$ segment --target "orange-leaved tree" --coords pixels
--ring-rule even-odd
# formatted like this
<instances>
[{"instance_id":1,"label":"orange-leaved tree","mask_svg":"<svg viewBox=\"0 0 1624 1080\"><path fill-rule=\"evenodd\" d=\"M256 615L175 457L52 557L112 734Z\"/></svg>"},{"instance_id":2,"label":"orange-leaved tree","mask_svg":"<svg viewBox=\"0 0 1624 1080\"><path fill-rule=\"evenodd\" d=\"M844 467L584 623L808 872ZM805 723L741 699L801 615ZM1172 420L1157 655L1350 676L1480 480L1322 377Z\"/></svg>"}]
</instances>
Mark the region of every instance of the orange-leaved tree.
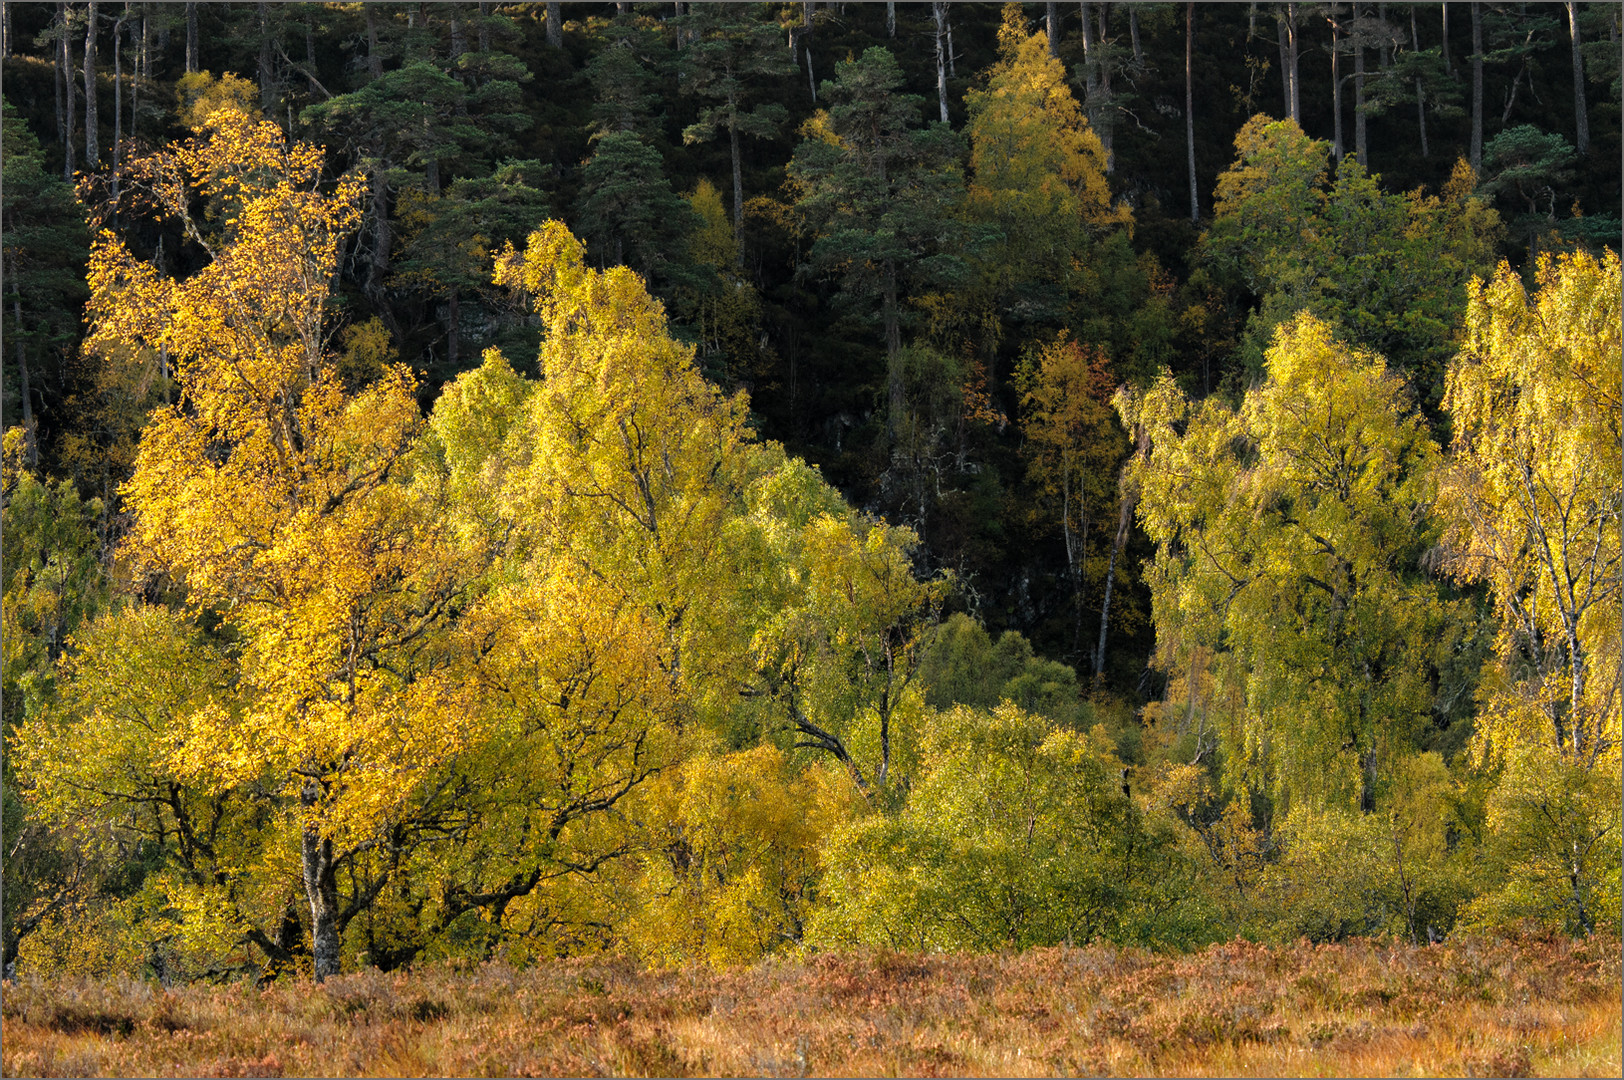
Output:
<instances>
[{"instance_id":1,"label":"orange-leaved tree","mask_svg":"<svg viewBox=\"0 0 1624 1080\"><path fill-rule=\"evenodd\" d=\"M183 583L192 609L217 613L240 640L243 706L201 706L189 717L182 758L191 782L216 789L255 783L300 805L300 848L317 978L337 973L342 929L382 888L383 876L355 885L341 904L339 874L363 852L411 845L415 815L434 800L423 792L431 773L458 751L468 734L435 632L467 586L468 567L439 518L434 473L413 468L412 448L422 425L409 372L396 366L356 393L344 388L327 350L329 292L343 240L358 222L363 186L348 177L324 189L321 147L287 141L278 128L227 106L208 115L198 137L147 159L140 170L161 209L179 220L208 261L190 277L168 278L105 231L92 251L89 348L121 343L163 350L175 365L181 400L153 413L124 493L133 516L127 551L141 567Z\"/></svg>"}]
</instances>

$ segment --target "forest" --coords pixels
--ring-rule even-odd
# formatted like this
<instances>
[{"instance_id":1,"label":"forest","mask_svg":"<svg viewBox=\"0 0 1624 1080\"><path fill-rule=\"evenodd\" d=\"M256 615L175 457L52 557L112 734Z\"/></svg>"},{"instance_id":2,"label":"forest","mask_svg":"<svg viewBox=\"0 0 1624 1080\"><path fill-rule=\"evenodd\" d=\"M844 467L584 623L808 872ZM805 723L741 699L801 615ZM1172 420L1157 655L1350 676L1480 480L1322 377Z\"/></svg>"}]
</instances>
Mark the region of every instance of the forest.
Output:
<instances>
[{"instance_id":1,"label":"forest","mask_svg":"<svg viewBox=\"0 0 1624 1080\"><path fill-rule=\"evenodd\" d=\"M1608 3L1083 3L14 3L3 6L3 970L12 975L275 982L456 961L741 965L874 949L929 955L1105 945L1176 955L1217 943L1449 942L1477 932L1619 935L1624 470L1620 249L1622 9Z\"/></svg>"}]
</instances>

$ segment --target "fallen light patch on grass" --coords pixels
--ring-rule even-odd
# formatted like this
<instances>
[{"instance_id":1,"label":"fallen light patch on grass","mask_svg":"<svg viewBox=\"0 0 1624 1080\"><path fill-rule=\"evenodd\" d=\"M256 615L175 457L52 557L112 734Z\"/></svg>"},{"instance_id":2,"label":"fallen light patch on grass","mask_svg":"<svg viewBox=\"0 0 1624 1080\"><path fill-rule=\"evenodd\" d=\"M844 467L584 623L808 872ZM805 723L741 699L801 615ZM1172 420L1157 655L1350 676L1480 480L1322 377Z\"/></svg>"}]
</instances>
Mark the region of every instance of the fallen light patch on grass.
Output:
<instances>
[{"instance_id":1,"label":"fallen light patch on grass","mask_svg":"<svg viewBox=\"0 0 1624 1080\"><path fill-rule=\"evenodd\" d=\"M1237 941L1179 957L1100 946L998 955L832 954L741 969L648 970L615 958L572 959L519 971L499 965L435 967L413 973L360 972L315 984L287 979L262 991L246 984L165 988L139 981L20 980L3 987L3 1075L211 1076L616 1075L1349 1075L1616 1076L1620 1074L1621 970L1619 940L1465 939L1421 947L1375 941L1273 948Z\"/></svg>"}]
</instances>

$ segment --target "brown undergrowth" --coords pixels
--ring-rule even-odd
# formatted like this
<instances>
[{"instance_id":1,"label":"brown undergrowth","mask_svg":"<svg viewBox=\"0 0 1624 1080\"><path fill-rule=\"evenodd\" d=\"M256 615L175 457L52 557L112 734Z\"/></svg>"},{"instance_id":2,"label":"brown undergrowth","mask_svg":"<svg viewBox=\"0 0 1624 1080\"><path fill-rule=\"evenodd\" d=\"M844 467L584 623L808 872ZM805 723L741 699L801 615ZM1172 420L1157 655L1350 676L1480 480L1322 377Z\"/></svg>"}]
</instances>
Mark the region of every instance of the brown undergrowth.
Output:
<instances>
[{"instance_id":1,"label":"brown undergrowth","mask_svg":"<svg viewBox=\"0 0 1624 1080\"><path fill-rule=\"evenodd\" d=\"M1620 941L1466 938L1427 948L1379 942L1271 948L1237 941L1179 957L1106 947L1047 949L1007 955L827 955L742 969L644 970L629 962L602 958L555 962L520 971L500 966L438 967L410 974L356 973L317 985L291 979L261 990L245 985L165 988L139 981L19 981L3 986L4 1075L385 1076L428 1075L1496 1075L1620 1075Z\"/></svg>"}]
</instances>

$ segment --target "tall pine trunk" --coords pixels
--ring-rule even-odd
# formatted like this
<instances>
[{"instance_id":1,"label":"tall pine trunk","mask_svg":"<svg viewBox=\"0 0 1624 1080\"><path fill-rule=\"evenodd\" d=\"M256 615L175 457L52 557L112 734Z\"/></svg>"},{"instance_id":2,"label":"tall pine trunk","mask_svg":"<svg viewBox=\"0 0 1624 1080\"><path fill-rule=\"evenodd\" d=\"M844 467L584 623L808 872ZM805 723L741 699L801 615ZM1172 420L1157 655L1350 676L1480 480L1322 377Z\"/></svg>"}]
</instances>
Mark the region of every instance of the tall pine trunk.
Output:
<instances>
[{"instance_id":1,"label":"tall pine trunk","mask_svg":"<svg viewBox=\"0 0 1624 1080\"><path fill-rule=\"evenodd\" d=\"M1186 128L1189 177L1190 211L1192 224L1199 224L1199 207L1196 168L1193 116L1193 21L1194 1L1190 0L1186 5Z\"/></svg>"},{"instance_id":2,"label":"tall pine trunk","mask_svg":"<svg viewBox=\"0 0 1624 1080\"><path fill-rule=\"evenodd\" d=\"M937 0L932 5L932 12L935 25L935 52L940 119L943 124L948 122L947 78L945 27L947 4L941 0Z\"/></svg>"},{"instance_id":3,"label":"tall pine trunk","mask_svg":"<svg viewBox=\"0 0 1624 1080\"><path fill-rule=\"evenodd\" d=\"M1048 53L1051 58L1058 58L1059 30L1059 5L1055 0L1051 0L1046 5L1046 30L1048 45Z\"/></svg>"},{"instance_id":4,"label":"tall pine trunk","mask_svg":"<svg viewBox=\"0 0 1624 1080\"><path fill-rule=\"evenodd\" d=\"M731 162L733 186L733 219L736 256L735 267L741 269L743 265L743 198L741 148L737 124L737 109L735 103L730 102L730 121L729 126Z\"/></svg>"},{"instance_id":5,"label":"tall pine trunk","mask_svg":"<svg viewBox=\"0 0 1624 1080\"><path fill-rule=\"evenodd\" d=\"M900 432L905 406L905 397L901 358L900 318L898 304L897 270L895 260L886 258L883 268L883 317L887 348L888 392L891 430L894 436Z\"/></svg>"},{"instance_id":6,"label":"tall pine trunk","mask_svg":"<svg viewBox=\"0 0 1624 1080\"><path fill-rule=\"evenodd\" d=\"M1580 154L1588 153L1590 139L1589 135L1580 34L1577 19L1577 6L1575 0L1567 0L1565 5L1568 17L1571 43L1576 131L1576 148Z\"/></svg>"},{"instance_id":7,"label":"tall pine trunk","mask_svg":"<svg viewBox=\"0 0 1624 1080\"><path fill-rule=\"evenodd\" d=\"M121 38L123 29L129 17L129 5L126 1L124 13L115 21L112 39L114 64L115 114L115 126L112 165L112 177L111 190L115 206L119 195L120 183L119 172L123 148L123 83Z\"/></svg>"},{"instance_id":8,"label":"tall pine trunk","mask_svg":"<svg viewBox=\"0 0 1624 1080\"><path fill-rule=\"evenodd\" d=\"M1291 85L1291 118L1300 125L1301 121L1300 54L1299 29L1297 7L1295 2L1287 3L1288 27L1288 57L1290 65Z\"/></svg>"},{"instance_id":9,"label":"tall pine trunk","mask_svg":"<svg viewBox=\"0 0 1624 1080\"><path fill-rule=\"evenodd\" d=\"M1415 79L1419 138L1422 158L1430 158L1426 120L1425 91L1423 79L1418 75ZM1419 51L1419 36L1414 4L1411 8L1412 47Z\"/></svg>"},{"instance_id":10,"label":"tall pine trunk","mask_svg":"<svg viewBox=\"0 0 1624 1080\"><path fill-rule=\"evenodd\" d=\"M83 75L85 99L85 166L87 171L94 171L99 168L99 124L96 76L98 0L89 0L83 66Z\"/></svg>"},{"instance_id":11,"label":"tall pine trunk","mask_svg":"<svg viewBox=\"0 0 1624 1080\"><path fill-rule=\"evenodd\" d=\"M1355 91L1355 151L1362 166L1368 168L1367 121L1365 107L1365 51L1363 34L1355 37L1354 45L1355 65L1354 85ZM1358 18L1358 5L1354 4L1355 17Z\"/></svg>"},{"instance_id":12,"label":"tall pine trunk","mask_svg":"<svg viewBox=\"0 0 1624 1080\"><path fill-rule=\"evenodd\" d=\"M1093 103L1097 90L1098 70L1097 66L1098 54L1093 30L1091 6L1088 0L1078 0L1082 24L1085 78L1085 107L1088 111L1090 122L1094 124Z\"/></svg>"},{"instance_id":13,"label":"tall pine trunk","mask_svg":"<svg viewBox=\"0 0 1624 1080\"><path fill-rule=\"evenodd\" d=\"M1476 0L1470 4L1472 39L1472 91L1471 132L1469 148L1469 161L1474 170L1481 172L1483 140L1483 41L1482 37L1481 4Z\"/></svg>"},{"instance_id":14,"label":"tall pine trunk","mask_svg":"<svg viewBox=\"0 0 1624 1080\"><path fill-rule=\"evenodd\" d=\"M1107 174L1114 173L1114 117L1111 100L1110 65L1108 39L1108 27L1109 3L1101 2L1098 11L1098 36L1100 79L1100 91L1102 102L1101 122L1097 131L1105 154Z\"/></svg>"},{"instance_id":15,"label":"tall pine trunk","mask_svg":"<svg viewBox=\"0 0 1624 1080\"><path fill-rule=\"evenodd\" d=\"M76 150L75 143L77 104L75 85L75 75L71 49L71 33L66 2L61 2L58 6L61 35L59 39L58 64L60 83L64 93L65 105L63 116L62 135L64 150L64 179L72 182L76 165Z\"/></svg>"},{"instance_id":16,"label":"tall pine trunk","mask_svg":"<svg viewBox=\"0 0 1624 1080\"><path fill-rule=\"evenodd\" d=\"M1345 147L1343 130L1342 87L1339 64L1342 42L1340 19L1333 5L1329 18L1332 34L1331 66L1332 72L1333 107L1333 157L1339 165L1344 157Z\"/></svg>"},{"instance_id":17,"label":"tall pine trunk","mask_svg":"<svg viewBox=\"0 0 1624 1080\"><path fill-rule=\"evenodd\" d=\"M187 36L186 41L186 54L185 61L187 74L199 72L199 49L198 6L197 2L186 2L185 7Z\"/></svg>"},{"instance_id":18,"label":"tall pine trunk","mask_svg":"<svg viewBox=\"0 0 1624 1080\"><path fill-rule=\"evenodd\" d=\"M1442 27L1441 31L1442 43L1442 57L1446 73L1453 79L1455 73L1449 47L1449 3L1445 0L1440 3Z\"/></svg>"},{"instance_id":19,"label":"tall pine trunk","mask_svg":"<svg viewBox=\"0 0 1624 1080\"><path fill-rule=\"evenodd\" d=\"M805 55L808 83L812 101L817 102L817 89L814 71L812 46L815 4L814 0L803 0L802 8L803 20L801 39Z\"/></svg>"},{"instance_id":20,"label":"tall pine trunk","mask_svg":"<svg viewBox=\"0 0 1624 1080\"><path fill-rule=\"evenodd\" d=\"M261 0L257 7L257 24L259 36L258 75L262 114L273 116L276 99L273 47L269 4Z\"/></svg>"},{"instance_id":21,"label":"tall pine trunk","mask_svg":"<svg viewBox=\"0 0 1624 1080\"><path fill-rule=\"evenodd\" d=\"M563 49L562 6L557 0L549 0L545 6L545 34L548 45L556 49Z\"/></svg>"}]
</instances>

